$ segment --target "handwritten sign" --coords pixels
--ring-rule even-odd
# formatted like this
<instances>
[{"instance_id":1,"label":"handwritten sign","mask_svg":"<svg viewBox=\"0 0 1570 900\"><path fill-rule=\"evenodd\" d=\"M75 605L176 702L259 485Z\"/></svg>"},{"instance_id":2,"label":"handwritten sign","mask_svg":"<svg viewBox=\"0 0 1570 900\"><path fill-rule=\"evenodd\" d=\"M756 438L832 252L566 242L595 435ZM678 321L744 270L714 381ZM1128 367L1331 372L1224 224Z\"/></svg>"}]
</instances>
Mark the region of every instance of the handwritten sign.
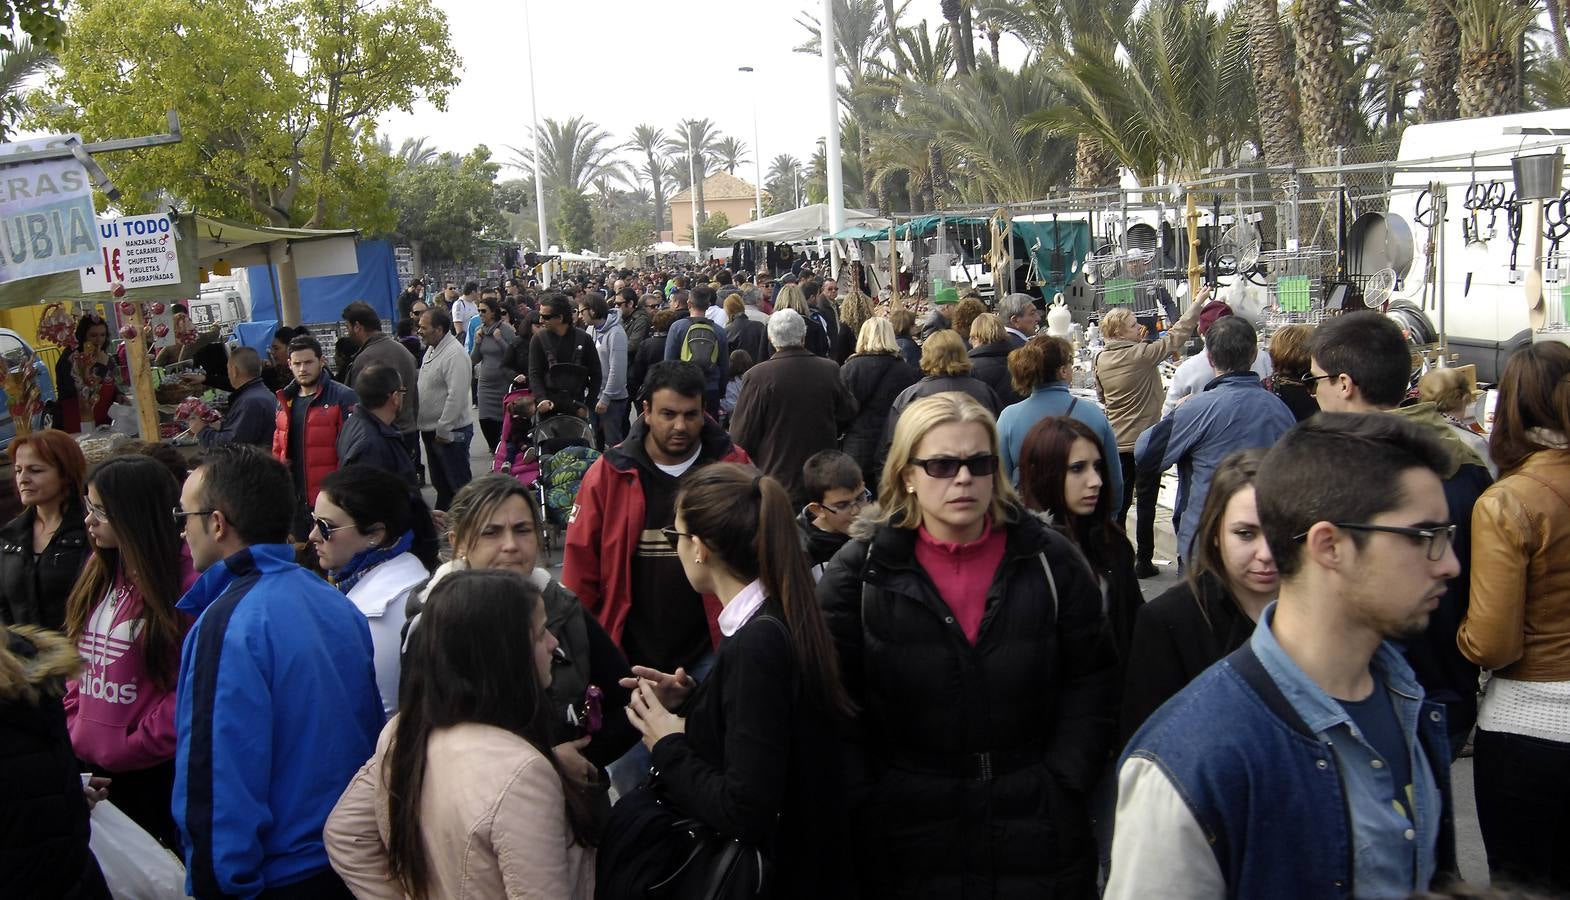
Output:
<instances>
[{"instance_id":1,"label":"handwritten sign","mask_svg":"<svg viewBox=\"0 0 1570 900\"><path fill-rule=\"evenodd\" d=\"M77 269L94 263L100 254L90 179L80 163L70 156L3 166L5 156L65 146L69 136L47 136L21 143L0 144L0 283Z\"/></svg>"},{"instance_id":2,"label":"handwritten sign","mask_svg":"<svg viewBox=\"0 0 1570 900\"><path fill-rule=\"evenodd\" d=\"M128 289L180 283L180 274L174 226L166 213L153 214L97 219L96 226L100 242L100 256L94 263L79 269L83 293L104 291L118 281Z\"/></svg>"}]
</instances>

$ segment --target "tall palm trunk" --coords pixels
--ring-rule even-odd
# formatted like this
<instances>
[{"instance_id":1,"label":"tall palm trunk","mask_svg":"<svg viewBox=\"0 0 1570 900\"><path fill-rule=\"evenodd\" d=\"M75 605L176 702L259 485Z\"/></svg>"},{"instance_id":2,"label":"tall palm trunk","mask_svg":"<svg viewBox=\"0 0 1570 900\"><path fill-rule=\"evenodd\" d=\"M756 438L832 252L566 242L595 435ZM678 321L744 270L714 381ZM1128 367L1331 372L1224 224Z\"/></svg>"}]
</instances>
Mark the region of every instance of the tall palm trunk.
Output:
<instances>
[{"instance_id":1,"label":"tall palm trunk","mask_svg":"<svg viewBox=\"0 0 1570 900\"><path fill-rule=\"evenodd\" d=\"M966 56L961 21L962 0L941 0L941 10L947 25L956 75L967 75L971 69Z\"/></svg>"},{"instance_id":2,"label":"tall palm trunk","mask_svg":"<svg viewBox=\"0 0 1570 900\"><path fill-rule=\"evenodd\" d=\"M1118 179L1119 163L1116 155L1091 135L1079 134L1076 139L1075 158L1075 187L1086 188L1102 187L1116 184Z\"/></svg>"},{"instance_id":3,"label":"tall palm trunk","mask_svg":"<svg viewBox=\"0 0 1570 900\"><path fill-rule=\"evenodd\" d=\"M1352 115L1355 110L1343 45L1339 0L1296 0L1294 11L1297 39L1298 81L1301 97L1305 148L1312 163L1327 163L1333 159L1335 150L1349 145L1352 135Z\"/></svg>"},{"instance_id":4,"label":"tall palm trunk","mask_svg":"<svg viewBox=\"0 0 1570 900\"><path fill-rule=\"evenodd\" d=\"M974 31L970 0L961 0L960 9L959 27L964 46L964 51L967 62L968 68L973 71L976 67L976 59L974 45Z\"/></svg>"},{"instance_id":5,"label":"tall palm trunk","mask_svg":"<svg viewBox=\"0 0 1570 900\"><path fill-rule=\"evenodd\" d=\"M648 163L648 170L651 176L654 207L654 229L656 233L663 232L663 219L665 203L663 188L663 179L658 169L658 164L652 149L647 153Z\"/></svg>"},{"instance_id":6,"label":"tall palm trunk","mask_svg":"<svg viewBox=\"0 0 1570 900\"><path fill-rule=\"evenodd\" d=\"M1246 0L1244 12L1249 40L1249 49L1259 121L1260 137L1266 165L1272 167L1295 164L1303 151L1299 114L1285 60L1284 41L1275 0Z\"/></svg>"},{"instance_id":7,"label":"tall palm trunk","mask_svg":"<svg viewBox=\"0 0 1570 900\"><path fill-rule=\"evenodd\" d=\"M693 187L693 195L696 205L694 228L695 234L706 220L706 210L704 188L704 183L706 179L706 171L704 164L700 164L695 171L696 183Z\"/></svg>"},{"instance_id":8,"label":"tall palm trunk","mask_svg":"<svg viewBox=\"0 0 1570 900\"><path fill-rule=\"evenodd\" d=\"M934 211L940 208L946 198L946 187L947 175L941 146L935 141L929 143L929 171L928 175L929 189L929 202L928 211Z\"/></svg>"},{"instance_id":9,"label":"tall palm trunk","mask_svg":"<svg viewBox=\"0 0 1570 900\"><path fill-rule=\"evenodd\" d=\"M1546 0L1545 6L1549 17L1551 30L1557 55L1562 59L1570 59L1570 44L1567 40L1564 25L1564 11L1561 7L1561 0Z\"/></svg>"},{"instance_id":10,"label":"tall palm trunk","mask_svg":"<svg viewBox=\"0 0 1570 900\"><path fill-rule=\"evenodd\" d=\"M1460 117L1467 118L1501 115L1520 112L1519 95L1516 90L1515 53L1507 46L1496 45L1463 48L1460 58L1457 89Z\"/></svg>"},{"instance_id":11,"label":"tall palm trunk","mask_svg":"<svg viewBox=\"0 0 1570 900\"><path fill-rule=\"evenodd\" d=\"M1422 66L1420 113L1424 122L1448 121L1458 116L1458 99L1456 87L1459 65L1460 29L1454 14L1446 0L1425 0L1426 15L1420 50Z\"/></svg>"}]
</instances>

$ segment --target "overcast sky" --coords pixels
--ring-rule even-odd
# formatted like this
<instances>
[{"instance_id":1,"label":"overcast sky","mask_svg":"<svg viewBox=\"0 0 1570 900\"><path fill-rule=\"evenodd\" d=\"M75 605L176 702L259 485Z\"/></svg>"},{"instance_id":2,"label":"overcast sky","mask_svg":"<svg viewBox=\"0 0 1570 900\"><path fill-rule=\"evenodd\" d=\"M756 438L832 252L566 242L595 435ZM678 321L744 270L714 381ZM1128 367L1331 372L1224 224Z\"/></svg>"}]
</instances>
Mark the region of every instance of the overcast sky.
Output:
<instances>
[{"instance_id":1,"label":"overcast sky","mask_svg":"<svg viewBox=\"0 0 1570 900\"><path fill-rule=\"evenodd\" d=\"M683 118L711 118L722 132L754 145L752 96L759 96L758 125L764 171L776 154L789 153L806 163L828 123L825 67L819 56L792 52L810 36L795 20L806 12L821 14L820 0L667 0L529 0L539 117L561 120L578 114L598 124L622 142L640 122L670 130ZM445 112L422 103L412 114L397 112L382 119L382 129L397 144L406 138L425 136L439 149L463 153L484 142L503 163L513 158L505 146L527 146L530 115L525 15L522 2L494 3L478 0L432 0L447 13L452 45L460 58L462 83L450 94ZM939 0L912 0L903 26L926 18L934 32L942 23ZM753 181L752 151L737 176ZM749 76L736 70L746 64L757 70ZM504 169L499 178L517 177L516 170ZM749 78L757 89L747 92Z\"/></svg>"}]
</instances>

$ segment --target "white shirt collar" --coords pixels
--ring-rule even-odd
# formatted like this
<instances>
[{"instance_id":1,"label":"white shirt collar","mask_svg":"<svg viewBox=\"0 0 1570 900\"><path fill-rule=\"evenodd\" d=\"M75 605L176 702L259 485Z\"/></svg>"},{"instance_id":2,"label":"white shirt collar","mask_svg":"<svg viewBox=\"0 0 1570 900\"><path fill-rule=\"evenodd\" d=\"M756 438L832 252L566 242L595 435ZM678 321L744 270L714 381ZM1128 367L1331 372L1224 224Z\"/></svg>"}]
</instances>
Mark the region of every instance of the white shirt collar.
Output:
<instances>
[{"instance_id":1,"label":"white shirt collar","mask_svg":"<svg viewBox=\"0 0 1570 900\"><path fill-rule=\"evenodd\" d=\"M1011 326L1006 326L1006 332L1019 337L1024 340L1028 341L1031 338L1023 332Z\"/></svg>"},{"instance_id":2,"label":"white shirt collar","mask_svg":"<svg viewBox=\"0 0 1570 900\"><path fill-rule=\"evenodd\" d=\"M766 593L761 580L755 580L741 591L727 604L718 616L718 625L724 637L731 637L744 625L748 622L761 607L766 599Z\"/></svg>"}]
</instances>

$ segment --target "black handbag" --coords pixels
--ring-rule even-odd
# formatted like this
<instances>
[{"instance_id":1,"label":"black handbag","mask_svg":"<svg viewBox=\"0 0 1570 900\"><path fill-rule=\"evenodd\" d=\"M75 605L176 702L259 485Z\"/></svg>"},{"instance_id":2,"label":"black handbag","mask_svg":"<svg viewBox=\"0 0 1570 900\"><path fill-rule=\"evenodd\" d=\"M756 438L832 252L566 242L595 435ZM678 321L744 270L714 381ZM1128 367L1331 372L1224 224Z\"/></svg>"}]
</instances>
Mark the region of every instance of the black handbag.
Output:
<instances>
[{"instance_id":1,"label":"black handbag","mask_svg":"<svg viewBox=\"0 0 1570 900\"><path fill-rule=\"evenodd\" d=\"M660 794L654 782L642 786L614 805L596 856L596 900L756 900L767 896L767 867L762 852L738 840L723 837L704 824L675 810Z\"/></svg>"}]
</instances>

